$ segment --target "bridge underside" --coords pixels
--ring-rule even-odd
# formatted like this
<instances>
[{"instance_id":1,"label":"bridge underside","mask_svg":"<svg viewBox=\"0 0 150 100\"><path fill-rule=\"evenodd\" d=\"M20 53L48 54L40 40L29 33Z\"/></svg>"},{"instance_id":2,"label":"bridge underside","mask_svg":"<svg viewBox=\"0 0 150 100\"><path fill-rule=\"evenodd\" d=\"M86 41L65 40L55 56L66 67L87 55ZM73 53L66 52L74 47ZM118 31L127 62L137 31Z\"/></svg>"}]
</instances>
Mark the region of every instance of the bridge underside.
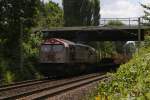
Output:
<instances>
[{"instance_id":1,"label":"bridge underside","mask_svg":"<svg viewBox=\"0 0 150 100\"><path fill-rule=\"evenodd\" d=\"M42 30L43 34L44 32L44 37L47 38L63 38L68 40L77 41L138 41L140 39L141 41L144 40L145 27L144 29L143 27L139 29L138 27L127 27L123 26L125 27L115 27L111 28L105 27L69 27L57 28L46 30ZM138 34L140 31L140 35Z\"/></svg>"}]
</instances>

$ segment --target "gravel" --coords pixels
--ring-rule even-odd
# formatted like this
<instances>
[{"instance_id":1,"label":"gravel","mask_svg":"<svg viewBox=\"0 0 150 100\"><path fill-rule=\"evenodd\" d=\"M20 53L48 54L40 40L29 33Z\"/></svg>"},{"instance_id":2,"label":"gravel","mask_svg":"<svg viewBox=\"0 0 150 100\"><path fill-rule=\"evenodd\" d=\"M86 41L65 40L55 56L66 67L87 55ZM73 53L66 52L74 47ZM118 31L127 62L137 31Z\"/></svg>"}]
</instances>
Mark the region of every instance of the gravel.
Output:
<instances>
[{"instance_id":1,"label":"gravel","mask_svg":"<svg viewBox=\"0 0 150 100\"><path fill-rule=\"evenodd\" d=\"M53 96L46 99L47 100L86 100L90 99L88 98L90 94L94 92L95 91L96 91L99 81L95 82L94 82L87 85L85 85L81 87L71 90L68 91L64 93L62 93L58 95Z\"/></svg>"},{"instance_id":2,"label":"gravel","mask_svg":"<svg viewBox=\"0 0 150 100\"><path fill-rule=\"evenodd\" d=\"M69 80L72 81L70 80L75 80L73 79L66 79L64 80L63 80L59 81L61 80L55 81L53 81L40 84L33 85L25 87L20 88L16 88L8 91L1 91L0 94L0 98L3 98L4 95L4 97L9 96L7 97L11 96L22 93L28 92L32 90L33 91L34 90L41 89L45 87L45 88L51 86L65 82ZM65 98L64 100L66 100Z\"/></svg>"}]
</instances>

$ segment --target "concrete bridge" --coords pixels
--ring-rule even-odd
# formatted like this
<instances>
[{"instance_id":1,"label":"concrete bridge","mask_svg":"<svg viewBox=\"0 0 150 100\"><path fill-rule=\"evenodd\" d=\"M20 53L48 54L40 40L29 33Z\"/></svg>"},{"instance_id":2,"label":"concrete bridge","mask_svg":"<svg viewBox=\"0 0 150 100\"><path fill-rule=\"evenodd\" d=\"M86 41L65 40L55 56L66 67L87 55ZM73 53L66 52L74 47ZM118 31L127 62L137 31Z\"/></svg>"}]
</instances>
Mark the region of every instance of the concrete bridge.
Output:
<instances>
[{"instance_id":1,"label":"concrete bridge","mask_svg":"<svg viewBox=\"0 0 150 100\"><path fill-rule=\"evenodd\" d=\"M140 41L144 40L144 34L146 34L146 30L150 27L144 26L141 24L145 22L146 21L141 18L108 18L104 18L100 20L100 25L98 26L94 26L70 27L63 27L47 29L42 30L43 33L46 38L62 38L70 40L85 41L120 41ZM110 24L110 21L118 21L122 23L122 25L118 25L114 23L114 25Z\"/></svg>"}]
</instances>

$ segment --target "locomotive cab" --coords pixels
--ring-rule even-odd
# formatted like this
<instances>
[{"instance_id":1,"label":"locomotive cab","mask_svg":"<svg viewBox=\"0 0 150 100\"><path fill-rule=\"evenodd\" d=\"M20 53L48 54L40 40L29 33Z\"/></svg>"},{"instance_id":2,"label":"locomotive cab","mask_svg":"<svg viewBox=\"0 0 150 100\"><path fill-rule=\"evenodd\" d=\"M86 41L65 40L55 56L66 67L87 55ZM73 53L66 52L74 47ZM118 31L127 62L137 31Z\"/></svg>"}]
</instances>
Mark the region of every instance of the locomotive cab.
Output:
<instances>
[{"instance_id":1,"label":"locomotive cab","mask_svg":"<svg viewBox=\"0 0 150 100\"><path fill-rule=\"evenodd\" d=\"M52 64L56 63L73 64L78 63L78 64L82 63L86 64L84 63L95 63L96 61L96 53L95 49L89 46L81 44L78 44L67 40L54 38L50 38L52 39L45 40L41 46L40 51L40 63L54 63Z\"/></svg>"},{"instance_id":2,"label":"locomotive cab","mask_svg":"<svg viewBox=\"0 0 150 100\"><path fill-rule=\"evenodd\" d=\"M54 38L50 38L43 41L40 48L40 66L38 66L38 69L47 76L48 75L56 75L56 74L61 76L61 74L65 75L66 74L72 74L85 72L93 69L92 64L96 63L96 53L95 49L91 47L86 45L73 42L63 39ZM46 66L47 67L42 67L41 64Z\"/></svg>"},{"instance_id":3,"label":"locomotive cab","mask_svg":"<svg viewBox=\"0 0 150 100\"><path fill-rule=\"evenodd\" d=\"M51 40L45 42L41 45L40 52L40 62L43 63L65 63L67 58L65 58L67 57L63 55L66 55L66 51L65 47L62 43L58 41L54 41L54 38L53 41Z\"/></svg>"}]
</instances>

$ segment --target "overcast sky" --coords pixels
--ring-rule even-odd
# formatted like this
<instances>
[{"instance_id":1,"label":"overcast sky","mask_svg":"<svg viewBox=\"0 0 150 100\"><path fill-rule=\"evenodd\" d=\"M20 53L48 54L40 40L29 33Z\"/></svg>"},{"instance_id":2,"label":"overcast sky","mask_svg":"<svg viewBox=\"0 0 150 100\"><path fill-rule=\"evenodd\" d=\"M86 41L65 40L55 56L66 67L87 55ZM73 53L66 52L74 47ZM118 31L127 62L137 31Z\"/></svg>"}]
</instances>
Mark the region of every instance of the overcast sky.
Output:
<instances>
[{"instance_id":1,"label":"overcast sky","mask_svg":"<svg viewBox=\"0 0 150 100\"><path fill-rule=\"evenodd\" d=\"M140 3L150 4L150 0L101 0L101 9L100 13L103 18L117 18L115 17L119 18L134 17L138 17L143 15L143 9L140 5ZM59 3L59 4L62 8L62 0L51 0L57 3ZM49 0L44 0L47 1Z\"/></svg>"}]
</instances>

